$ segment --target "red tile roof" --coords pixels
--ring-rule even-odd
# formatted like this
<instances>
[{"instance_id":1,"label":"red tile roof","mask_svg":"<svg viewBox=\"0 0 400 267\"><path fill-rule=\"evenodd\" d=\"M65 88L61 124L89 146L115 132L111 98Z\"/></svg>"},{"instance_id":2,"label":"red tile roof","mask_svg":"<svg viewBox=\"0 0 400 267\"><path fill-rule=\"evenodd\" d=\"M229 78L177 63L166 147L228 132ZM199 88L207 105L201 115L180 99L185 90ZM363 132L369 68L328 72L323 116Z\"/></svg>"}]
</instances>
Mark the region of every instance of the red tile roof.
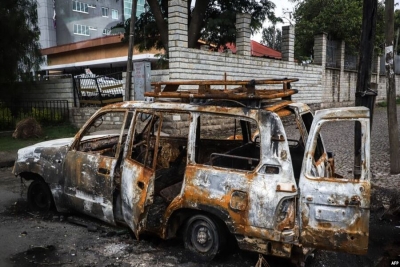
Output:
<instances>
[{"instance_id":1,"label":"red tile roof","mask_svg":"<svg viewBox=\"0 0 400 267\"><path fill-rule=\"evenodd\" d=\"M252 56L263 57L278 59L282 59L282 57L281 52L278 51L261 44L253 40L251 40L251 54ZM236 53L236 48L235 44L231 43L227 43L229 44L226 44L226 47L232 51L232 53ZM223 52L223 47L220 47L219 52Z\"/></svg>"}]
</instances>

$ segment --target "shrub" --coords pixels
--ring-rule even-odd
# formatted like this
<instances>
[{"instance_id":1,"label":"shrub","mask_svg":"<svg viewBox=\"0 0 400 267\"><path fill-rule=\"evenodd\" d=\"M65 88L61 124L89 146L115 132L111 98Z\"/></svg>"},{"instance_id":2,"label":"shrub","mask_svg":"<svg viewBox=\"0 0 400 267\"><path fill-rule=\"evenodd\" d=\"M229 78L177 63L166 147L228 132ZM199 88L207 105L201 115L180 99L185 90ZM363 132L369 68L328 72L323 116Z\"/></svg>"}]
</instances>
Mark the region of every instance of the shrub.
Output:
<instances>
[{"instance_id":1,"label":"shrub","mask_svg":"<svg viewBox=\"0 0 400 267\"><path fill-rule=\"evenodd\" d=\"M63 118L60 112L54 111L56 112L52 112L52 110L47 108L40 109L36 108L33 107L31 113L32 111L32 117L36 119L38 121L43 123L44 122L59 122L63 120Z\"/></svg>"},{"instance_id":2,"label":"shrub","mask_svg":"<svg viewBox=\"0 0 400 267\"><path fill-rule=\"evenodd\" d=\"M1 107L0 105L0 129L7 129L11 127L9 126L14 124L14 119L13 117L10 109L6 107Z\"/></svg>"}]
</instances>

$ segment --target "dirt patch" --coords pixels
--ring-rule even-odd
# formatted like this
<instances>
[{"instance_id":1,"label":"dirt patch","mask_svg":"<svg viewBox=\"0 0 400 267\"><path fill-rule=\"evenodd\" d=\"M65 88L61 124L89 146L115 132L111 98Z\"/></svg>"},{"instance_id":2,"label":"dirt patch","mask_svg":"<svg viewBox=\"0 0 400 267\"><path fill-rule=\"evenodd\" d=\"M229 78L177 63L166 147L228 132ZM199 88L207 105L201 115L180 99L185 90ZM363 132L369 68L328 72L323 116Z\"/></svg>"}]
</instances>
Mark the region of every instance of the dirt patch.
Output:
<instances>
[{"instance_id":1,"label":"dirt patch","mask_svg":"<svg viewBox=\"0 0 400 267\"><path fill-rule=\"evenodd\" d=\"M55 247L50 245L43 247L32 247L28 249L28 250L24 252L18 253L10 258L16 266L25 267L31 267L49 265L58 265L69 264L72 262L61 262Z\"/></svg>"}]
</instances>

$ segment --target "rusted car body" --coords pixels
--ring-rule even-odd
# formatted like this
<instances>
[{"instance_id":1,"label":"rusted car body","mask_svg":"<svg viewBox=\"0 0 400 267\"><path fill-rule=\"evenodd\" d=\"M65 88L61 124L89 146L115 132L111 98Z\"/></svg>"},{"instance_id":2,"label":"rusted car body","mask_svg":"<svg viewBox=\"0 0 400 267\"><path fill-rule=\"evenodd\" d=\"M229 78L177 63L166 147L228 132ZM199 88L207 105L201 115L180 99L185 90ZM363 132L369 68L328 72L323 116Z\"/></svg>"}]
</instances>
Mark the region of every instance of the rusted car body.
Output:
<instances>
[{"instance_id":1,"label":"rusted car body","mask_svg":"<svg viewBox=\"0 0 400 267\"><path fill-rule=\"evenodd\" d=\"M369 109L362 107L351 107L320 110L313 115L307 105L293 102L290 96L296 92L290 85L295 79L248 81L207 81L171 82L155 84L155 91L147 94L147 101L130 101L106 106L97 111L73 138L46 142L22 149L18 153L13 172L25 179L34 181L28 191L28 199L34 208L47 209L53 204L59 212L79 211L112 224L122 223L128 225L138 238L142 232L153 232L165 240L182 234L185 247L203 259L212 259L225 245L227 235L233 235L242 249L283 257L297 257L295 261L302 261L312 247L358 254L365 254L368 248L370 181L369 162L370 150ZM320 131L324 124L352 121L361 128L360 175L348 177L336 174L333 156L326 151ZM256 90L255 85L276 85L283 85L283 89ZM178 91L179 85L198 86L198 91ZM212 85L241 87L230 89L211 89ZM174 97L186 100L176 102Z\"/></svg>"}]
</instances>

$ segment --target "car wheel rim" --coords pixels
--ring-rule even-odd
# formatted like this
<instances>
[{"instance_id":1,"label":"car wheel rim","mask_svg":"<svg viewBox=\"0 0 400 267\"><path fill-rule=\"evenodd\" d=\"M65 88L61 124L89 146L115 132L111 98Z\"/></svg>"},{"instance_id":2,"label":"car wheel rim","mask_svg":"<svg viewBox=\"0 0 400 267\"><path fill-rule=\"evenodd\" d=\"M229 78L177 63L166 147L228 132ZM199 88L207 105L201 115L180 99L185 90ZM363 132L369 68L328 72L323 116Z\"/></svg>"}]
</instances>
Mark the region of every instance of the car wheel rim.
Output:
<instances>
[{"instance_id":1,"label":"car wheel rim","mask_svg":"<svg viewBox=\"0 0 400 267\"><path fill-rule=\"evenodd\" d=\"M198 221L193 224L191 239L191 242L195 249L200 252L205 253L211 250L214 244L214 239L212 234L207 223L200 221Z\"/></svg>"},{"instance_id":2,"label":"car wheel rim","mask_svg":"<svg viewBox=\"0 0 400 267\"><path fill-rule=\"evenodd\" d=\"M40 208L45 208L47 205L47 200L45 194L42 193L40 189L37 190L39 191L35 193L34 198L35 204Z\"/></svg>"}]
</instances>

